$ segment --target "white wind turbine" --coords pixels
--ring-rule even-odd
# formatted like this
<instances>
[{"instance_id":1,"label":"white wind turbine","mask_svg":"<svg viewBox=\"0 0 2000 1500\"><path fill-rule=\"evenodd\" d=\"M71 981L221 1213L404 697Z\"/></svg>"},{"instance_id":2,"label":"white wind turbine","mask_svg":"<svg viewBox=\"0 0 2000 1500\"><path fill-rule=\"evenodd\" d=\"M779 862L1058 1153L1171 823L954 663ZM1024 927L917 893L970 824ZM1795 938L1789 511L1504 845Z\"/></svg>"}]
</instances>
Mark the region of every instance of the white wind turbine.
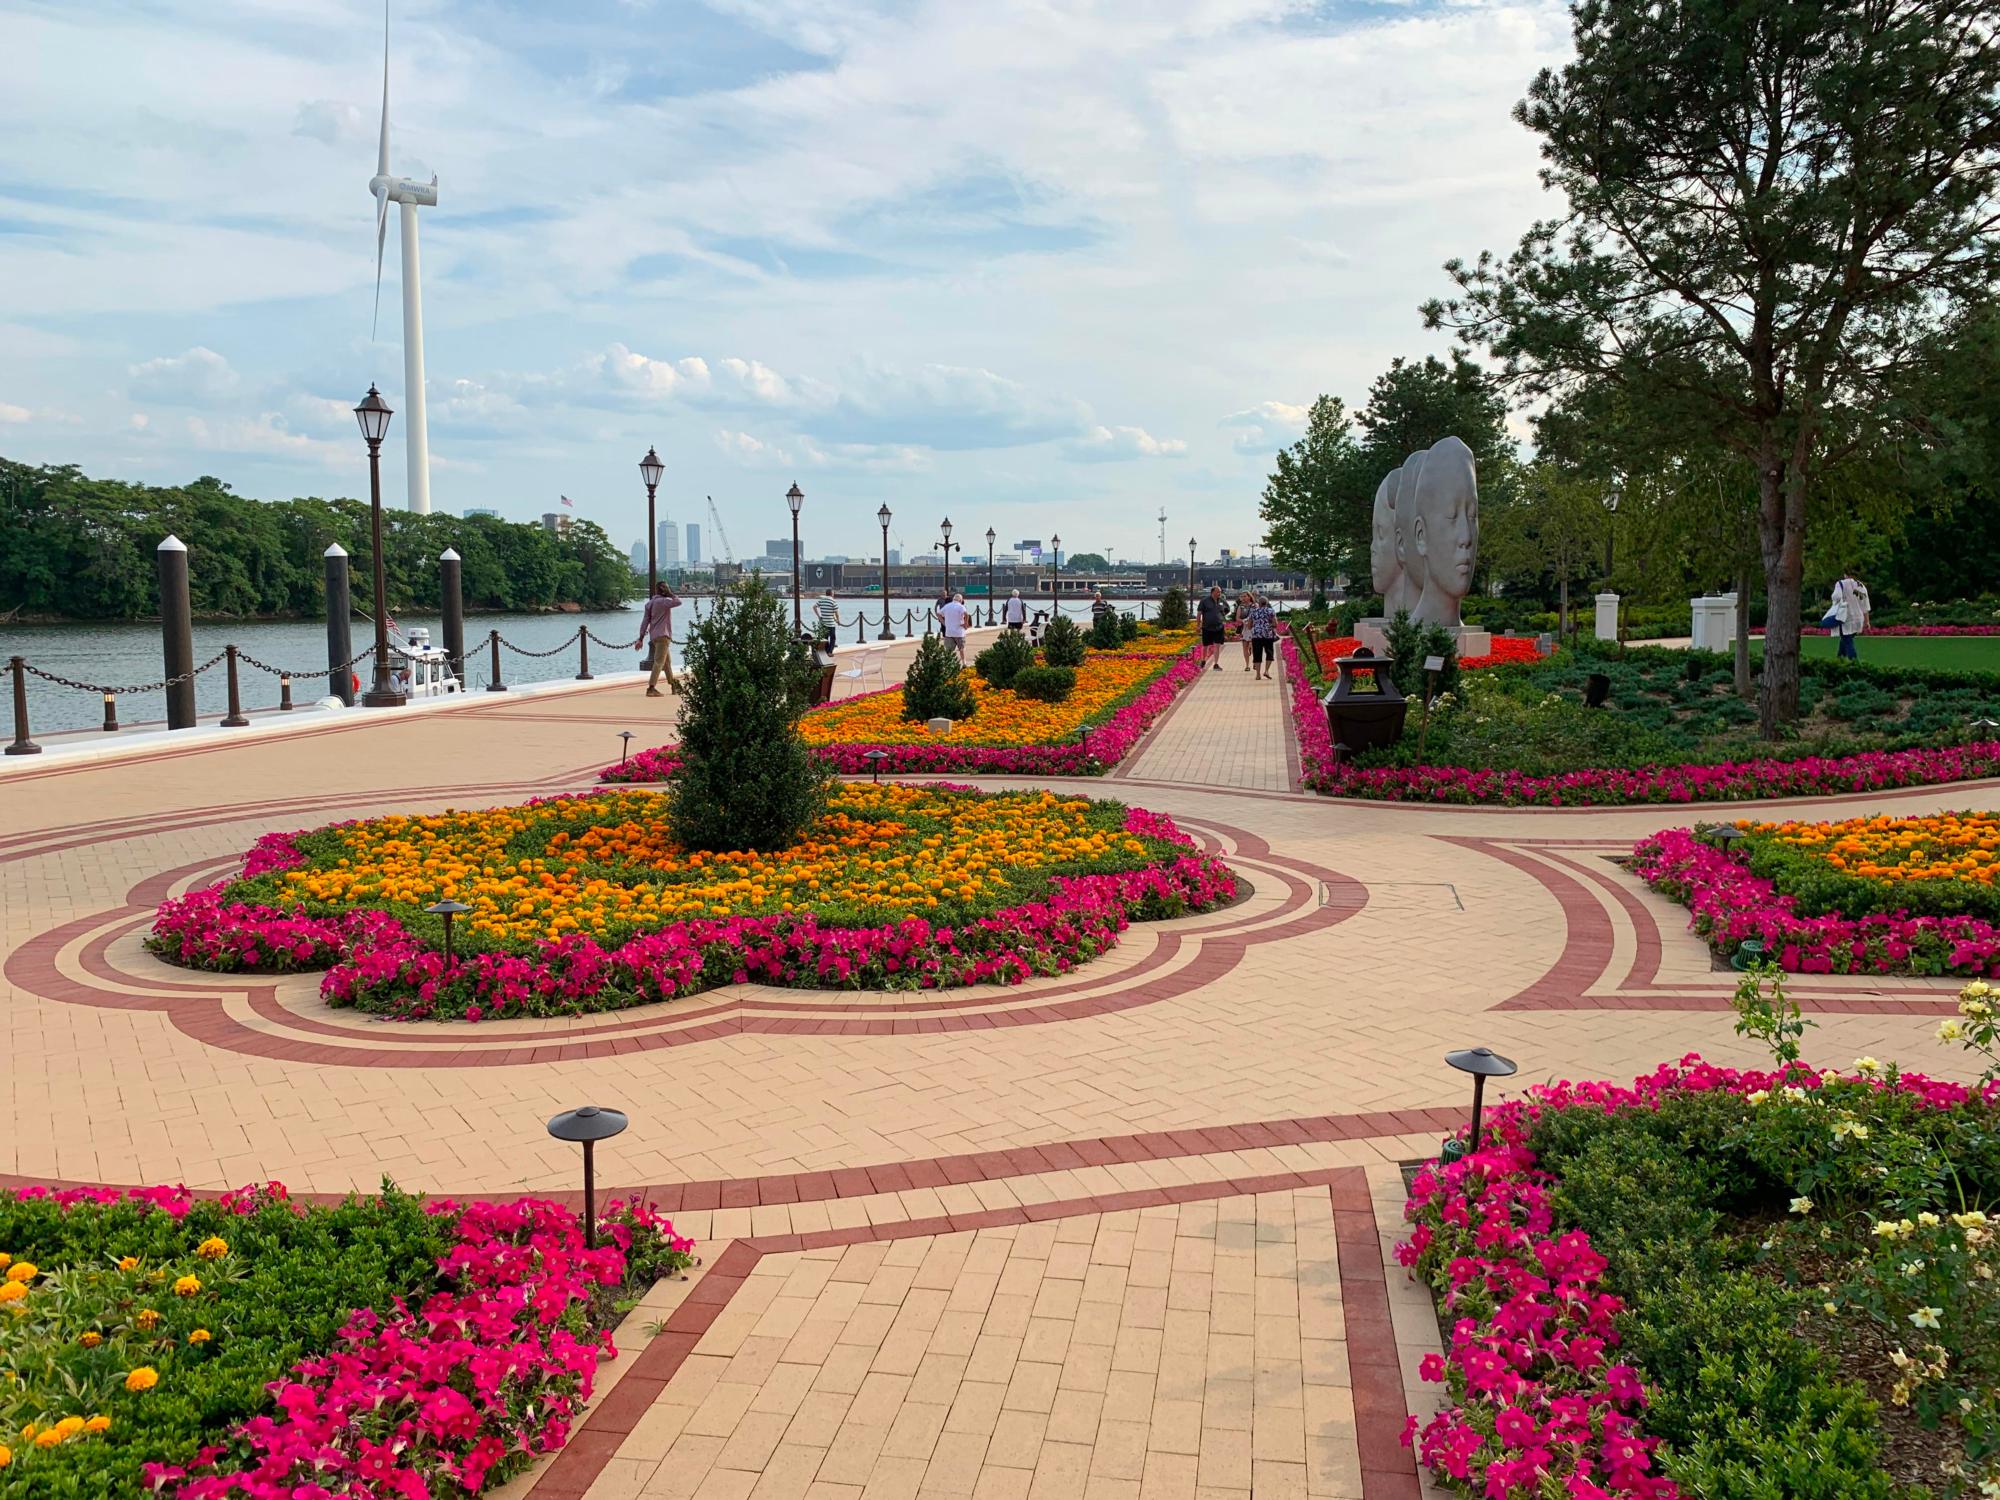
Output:
<instances>
[{"instance_id":1,"label":"white wind turbine","mask_svg":"<svg viewBox=\"0 0 2000 1500\"><path fill-rule=\"evenodd\" d=\"M436 176L428 184L389 175L389 83L388 4L385 0L383 98L376 173L369 186L377 202L377 278L375 298L375 325L379 326L379 302L389 203L399 204L405 377L404 422L408 479L407 508L422 515L431 512L430 500L417 208L438 204Z\"/></svg>"}]
</instances>

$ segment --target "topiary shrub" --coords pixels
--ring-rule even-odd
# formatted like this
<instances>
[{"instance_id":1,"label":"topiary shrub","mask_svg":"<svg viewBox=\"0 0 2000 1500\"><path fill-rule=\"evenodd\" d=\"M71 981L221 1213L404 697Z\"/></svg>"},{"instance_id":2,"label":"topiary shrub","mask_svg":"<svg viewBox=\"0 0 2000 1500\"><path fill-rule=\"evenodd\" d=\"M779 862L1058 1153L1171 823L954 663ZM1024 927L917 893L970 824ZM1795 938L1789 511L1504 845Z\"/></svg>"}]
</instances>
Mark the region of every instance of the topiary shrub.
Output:
<instances>
[{"instance_id":1,"label":"topiary shrub","mask_svg":"<svg viewBox=\"0 0 2000 1500\"><path fill-rule=\"evenodd\" d=\"M1061 702L1069 697L1075 686L1076 674L1074 669L1062 666L1034 666L1023 670L1014 677L1013 690L1021 696L1049 703Z\"/></svg>"},{"instance_id":2,"label":"topiary shrub","mask_svg":"<svg viewBox=\"0 0 2000 1500\"><path fill-rule=\"evenodd\" d=\"M1087 648L1083 634L1072 620L1066 616L1058 614L1050 620L1043 633L1042 652L1044 661L1050 666L1079 667L1084 663Z\"/></svg>"},{"instance_id":3,"label":"topiary shrub","mask_svg":"<svg viewBox=\"0 0 2000 1500\"><path fill-rule=\"evenodd\" d=\"M977 703L970 684L955 651L940 637L927 637L921 643L904 683L903 719L923 723L935 717L958 721L969 719L976 713Z\"/></svg>"},{"instance_id":4,"label":"topiary shrub","mask_svg":"<svg viewBox=\"0 0 2000 1500\"><path fill-rule=\"evenodd\" d=\"M689 629L679 722L680 758L667 814L674 839L687 849L769 851L789 847L820 814L831 770L811 753L797 732L797 721L808 705L800 659L809 664L809 652L793 639L779 599L754 575L720 599L716 611Z\"/></svg>"},{"instance_id":5,"label":"topiary shrub","mask_svg":"<svg viewBox=\"0 0 2000 1500\"><path fill-rule=\"evenodd\" d=\"M1022 669L1035 665L1035 650L1024 633L1004 631L995 641L975 657L973 666L978 675L996 690L1011 688L1015 677Z\"/></svg>"},{"instance_id":6,"label":"topiary shrub","mask_svg":"<svg viewBox=\"0 0 2000 1500\"><path fill-rule=\"evenodd\" d=\"M1177 584L1168 588L1162 598L1158 613L1158 624L1162 630L1179 630L1187 627L1190 620L1190 613L1185 593Z\"/></svg>"},{"instance_id":7,"label":"topiary shrub","mask_svg":"<svg viewBox=\"0 0 2000 1500\"><path fill-rule=\"evenodd\" d=\"M1122 613L1119 618L1120 641L1127 642L1135 641L1139 635L1139 622L1135 614L1129 611Z\"/></svg>"},{"instance_id":8,"label":"topiary shrub","mask_svg":"<svg viewBox=\"0 0 2000 1500\"><path fill-rule=\"evenodd\" d=\"M1100 650L1115 650L1121 645L1123 640L1117 615L1114 611L1106 610L1094 615L1087 639L1089 647Z\"/></svg>"},{"instance_id":9,"label":"topiary shrub","mask_svg":"<svg viewBox=\"0 0 2000 1500\"><path fill-rule=\"evenodd\" d=\"M1392 676L1399 690L1412 701L1421 701L1427 688L1423 662L1432 655L1443 657L1444 664L1433 685L1436 693L1442 695L1456 691L1459 677L1455 635L1445 627L1412 620L1407 611L1399 611L1385 629L1387 648L1394 661Z\"/></svg>"}]
</instances>

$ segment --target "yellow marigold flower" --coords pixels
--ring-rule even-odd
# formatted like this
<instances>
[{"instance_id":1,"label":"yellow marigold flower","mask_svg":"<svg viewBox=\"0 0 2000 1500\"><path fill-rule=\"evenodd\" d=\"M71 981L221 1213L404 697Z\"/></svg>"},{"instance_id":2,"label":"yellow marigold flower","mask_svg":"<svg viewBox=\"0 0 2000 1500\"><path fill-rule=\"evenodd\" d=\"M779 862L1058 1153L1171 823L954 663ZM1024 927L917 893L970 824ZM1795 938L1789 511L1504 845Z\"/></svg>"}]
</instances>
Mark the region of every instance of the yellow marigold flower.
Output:
<instances>
[{"instance_id":1,"label":"yellow marigold flower","mask_svg":"<svg viewBox=\"0 0 2000 1500\"><path fill-rule=\"evenodd\" d=\"M13 1264L7 1269L6 1278L10 1282L25 1283L34 1279L39 1273L38 1267L32 1262L22 1261Z\"/></svg>"},{"instance_id":2,"label":"yellow marigold flower","mask_svg":"<svg viewBox=\"0 0 2000 1500\"><path fill-rule=\"evenodd\" d=\"M184 1298L194 1296L200 1292L202 1284L195 1275L183 1275L174 1281L172 1289L175 1295Z\"/></svg>"},{"instance_id":3,"label":"yellow marigold flower","mask_svg":"<svg viewBox=\"0 0 2000 1500\"><path fill-rule=\"evenodd\" d=\"M27 1289L24 1284L13 1282L0 1283L0 1304L17 1301L27 1295Z\"/></svg>"},{"instance_id":4,"label":"yellow marigold flower","mask_svg":"<svg viewBox=\"0 0 2000 1500\"><path fill-rule=\"evenodd\" d=\"M149 1366L142 1366L129 1371L124 1381L125 1389L132 1392L143 1392L153 1389L158 1383L159 1377L156 1370Z\"/></svg>"},{"instance_id":5,"label":"yellow marigold flower","mask_svg":"<svg viewBox=\"0 0 2000 1500\"><path fill-rule=\"evenodd\" d=\"M8 1467L12 1461L12 1453L10 1447L0 1442L0 1470Z\"/></svg>"},{"instance_id":6,"label":"yellow marigold flower","mask_svg":"<svg viewBox=\"0 0 2000 1500\"><path fill-rule=\"evenodd\" d=\"M33 1440L36 1447L46 1449L59 1445L63 1440L63 1436L52 1426L37 1433Z\"/></svg>"},{"instance_id":7,"label":"yellow marigold flower","mask_svg":"<svg viewBox=\"0 0 2000 1500\"><path fill-rule=\"evenodd\" d=\"M84 1430L85 1420L82 1416L70 1415L62 1418L55 1425L54 1430L64 1439L74 1436Z\"/></svg>"},{"instance_id":8,"label":"yellow marigold flower","mask_svg":"<svg viewBox=\"0 0 2000 1500\"><path fill-rule=\"evenodd\" d=\"M84 1424L84 1429L87 1433L98 1434L108 1430L112 1424L112 1420L108 1415L92 1415Z\"/></svg>"},{"instance_id":9,"label":"yellow marigold flower","mask_svg":"<svg viewBox=\"0 0 2000 1500\"><path fill-rule=\"evenodd\" d=\"M135 1318L136 1326L143 1331L150 1331L157 1327L161 1315L154 1309L146 1308L139 1311Z\"/></svg>"},{"instance_id":10,"label":"yellow marigold flower","mask_svg":"<svg viewBox=\"0 0 2000 1500\"><path fill-rule=\"evenodd\" d=\"M92 1349L100 1346L103 1341L102 1335L95 1331L88 1331L80 1336L79 1342L85 1349Z\"/></svg>"},{"instance_id":11,"label":"yellow marigold flower","mask_svg":"<svg viewBox=\"0 0 2000 1500\"><path fill-rule=\"evenodd\" d=\"M138 1258L134 1256L125 1256L118 1261L118 1270L128 1272L138 1269L140 1263Z\"/></svg>"},{"instance_id":12,"label":"yellow marigold flower","mask_svg":"<svg viewBox=\"0 0 2000 1500\"><path fill-rule=\"evenodd\" d=\"M0 1252L0 1269L4 1269L12 1263L12 1257L8 1253Z\"/></svg>"},{"instance_id":13,"label":"yellow marigold flower","mask_svg":"<svg viewBox=\"0 0 2000 1500\"><path fill-rule=\"evenodd\" d=\"M212 1334L205 1328L195 1328L188 1337L188 1343L192 1345L204 1344L212 1340Z\"/></svg>"},{"instance_id":14,"label":"yellow marigold flower","mask_svg":"<svg viewBox=\"0 0 2000 1500\"><path fill-rule=\"evenodd\" d=\"M207 1260L215 1260L227 1255L230 1251L226 1241L219 1237L211 1236L200 1243L196 1249L196 1254L201 1258Z\"/></svg>"},{"instance_id":15,"label":"yellow marigold flower","mask_svg":"<svg viewBox=\"0 0 2000 1500\"><path fill-rule=\"evenodd\" d=\"M33 1439L39 1429L35 1422L29 1420L21 1429L21 1436L24 1441Z\"/></svg>"}]
</instances>

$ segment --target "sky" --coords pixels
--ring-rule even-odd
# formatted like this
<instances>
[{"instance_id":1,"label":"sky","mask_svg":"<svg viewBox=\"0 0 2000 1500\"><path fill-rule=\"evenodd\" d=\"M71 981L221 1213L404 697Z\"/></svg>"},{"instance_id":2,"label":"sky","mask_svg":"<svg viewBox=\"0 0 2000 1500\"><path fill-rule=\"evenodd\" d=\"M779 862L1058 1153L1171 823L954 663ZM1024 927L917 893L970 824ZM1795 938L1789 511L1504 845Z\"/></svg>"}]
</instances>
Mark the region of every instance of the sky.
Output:
<instances>
[{"instance_id":1,"label":"sky","mask_svg":"<svg viewBox=\"0 0 2000 1500\"><path fill-rule=\"evenodd\" d=\"M1169 558L1255 544L1263 479L1321 391L1357 404L1392 357L1445 352L1416 307L1449 289L1444 260L1502 249L1559 206L1538 186L1535 142L1508 114L1537 69L1567 56L1566 9L1536 0L698 0L390 0L391 172L438 183L438 206L419 210L433 508L533 518L567 496L623 546L644 533L637 461L652 444L665 462L661 514L704 525L711 495L740 557L787 533L786 488L800 485L804 552L874 554L878 505L892 508L892 546L925 551L948 515L962 537L1064 538L1064 550L1156 559L1163 508ZM161 484L212 474L259 498L367 494L366 459L351 409L373 380L399 413L384 452L385 495L405 503L400 256L392 209L376 327L374 164L382 98L383 10L361 0L0 0L0 138L0 456Z\"/></svg>"}]
</instances>

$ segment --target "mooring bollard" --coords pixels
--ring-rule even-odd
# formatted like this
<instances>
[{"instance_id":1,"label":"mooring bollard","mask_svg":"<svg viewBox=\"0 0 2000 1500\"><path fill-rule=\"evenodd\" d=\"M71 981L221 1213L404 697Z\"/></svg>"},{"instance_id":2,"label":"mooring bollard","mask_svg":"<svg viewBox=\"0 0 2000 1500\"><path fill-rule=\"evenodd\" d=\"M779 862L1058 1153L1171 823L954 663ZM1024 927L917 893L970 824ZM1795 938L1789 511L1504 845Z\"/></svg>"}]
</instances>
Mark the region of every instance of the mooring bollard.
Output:
<instances>
[{"instance_id":1,"label":"mooring bollard","mask_svg":"<svg viewBox=\"0 0 2000 1500\"><path fill-rule=\"evenodd\" d=\"M116 715L116 698L114 693L107 691L102 695L104 712L102 728L104 732L116 732L119 728Z\"/></svg>"},{"instance_id":2,"label":"mooring bollard","mask_svg":"<svg viewBox=\"0 0 2000 1500\"><path fill-rule=\"evenodd\" d=\"M579 646L580 660L579 670L575 680L592 680L593 674L589 671L588 648L589 633L587 627L580 627L577 636Z\"/></svg>"},{"instance_id":3,"label":"mooring bollard","mask_svg":"<svg viewBox=\"0 0 2000 1500\"><path fill-rule=\"evenodd\" d=\"M8 755L23 755L40 753L42 748L30 739L26 687L26 666L24 658L18 655L10 658L14 719L14 740L3 752Z\"/></svg>"},{"instance_id":4,"label":"mooring bollard","mask_svg":"<svg viewBox=\"0 0 2000 1500\"><path fill-rule=\"evenodd\" d=\"M465 673L465 647L462 581L462 561L455 549L448 547L440 557L440 588L441 592L443 647L449 660L451 673L458 682L462 692Z\"/></svg>"},{"instance_id":5,"label":"mooring bollard","mask_svg":"<svg viewBox=\"0 0 2000 1500\"><path fill-rule=\"evenodd\" d=\"M325 599L329 696L336 698L347 707L353 707L355 697L351 627L351 599L348 554L337 542L329 545L324 552L324 595Z\"/></svg>"},{"instance_id":6,"label":"mooring bollard","mask_svg":"<svg viewBox=\"0 0 2000 1500\"><path fill-rule=\"evenodd\" d=\"M280 682L281 694L279 706L280 711L289 711L293 710L292 693L292 686L290 677L281 675Z\"/></svg>"},{"instance_id":7,"label":"mooring bollard","mask_svg":"<svg viewBox=\"0 0 2000 1500\"><path fill-rule=\"evenodd\" d=\"M223 727L246 727L249 722L242 712L239 687L237 647L233 644L225 646L228 710L227 715L221 722Z\"/></svg>"},{"instance_id":8,"label":"mooring bollard","mask_svg":"<svg viewBox=\"0 0 2000 1500\"><path fill-rule=\"evenodd\" d=\"M501 678L500 640L498 630L494 629L490 631L491 672L487 690L491 692L506 691Z\"/></svg>"},{"instance_id":9,"label":"mooring bollard","mask_svg":"<svg viewBox=\"0 0 2000 1500\"><path fill-rule=\"evenodd\" d=\"M192 728L197 722L187 547L171 534L160 543L156 551L163 644L163 657L168 726L171 731Z\"/></svg>"},{"instance_id":10,"label":"mooring bollard","mask_svg":"<svg viewBox=\"0 0 2000 1500\"><path fill-rule=\"evenodd\" d=\"M857 632L856 645L862 645L866 643L865 624L865 614L858 608L857 613L856 628Z\"/></svg>"}]
</instances>

